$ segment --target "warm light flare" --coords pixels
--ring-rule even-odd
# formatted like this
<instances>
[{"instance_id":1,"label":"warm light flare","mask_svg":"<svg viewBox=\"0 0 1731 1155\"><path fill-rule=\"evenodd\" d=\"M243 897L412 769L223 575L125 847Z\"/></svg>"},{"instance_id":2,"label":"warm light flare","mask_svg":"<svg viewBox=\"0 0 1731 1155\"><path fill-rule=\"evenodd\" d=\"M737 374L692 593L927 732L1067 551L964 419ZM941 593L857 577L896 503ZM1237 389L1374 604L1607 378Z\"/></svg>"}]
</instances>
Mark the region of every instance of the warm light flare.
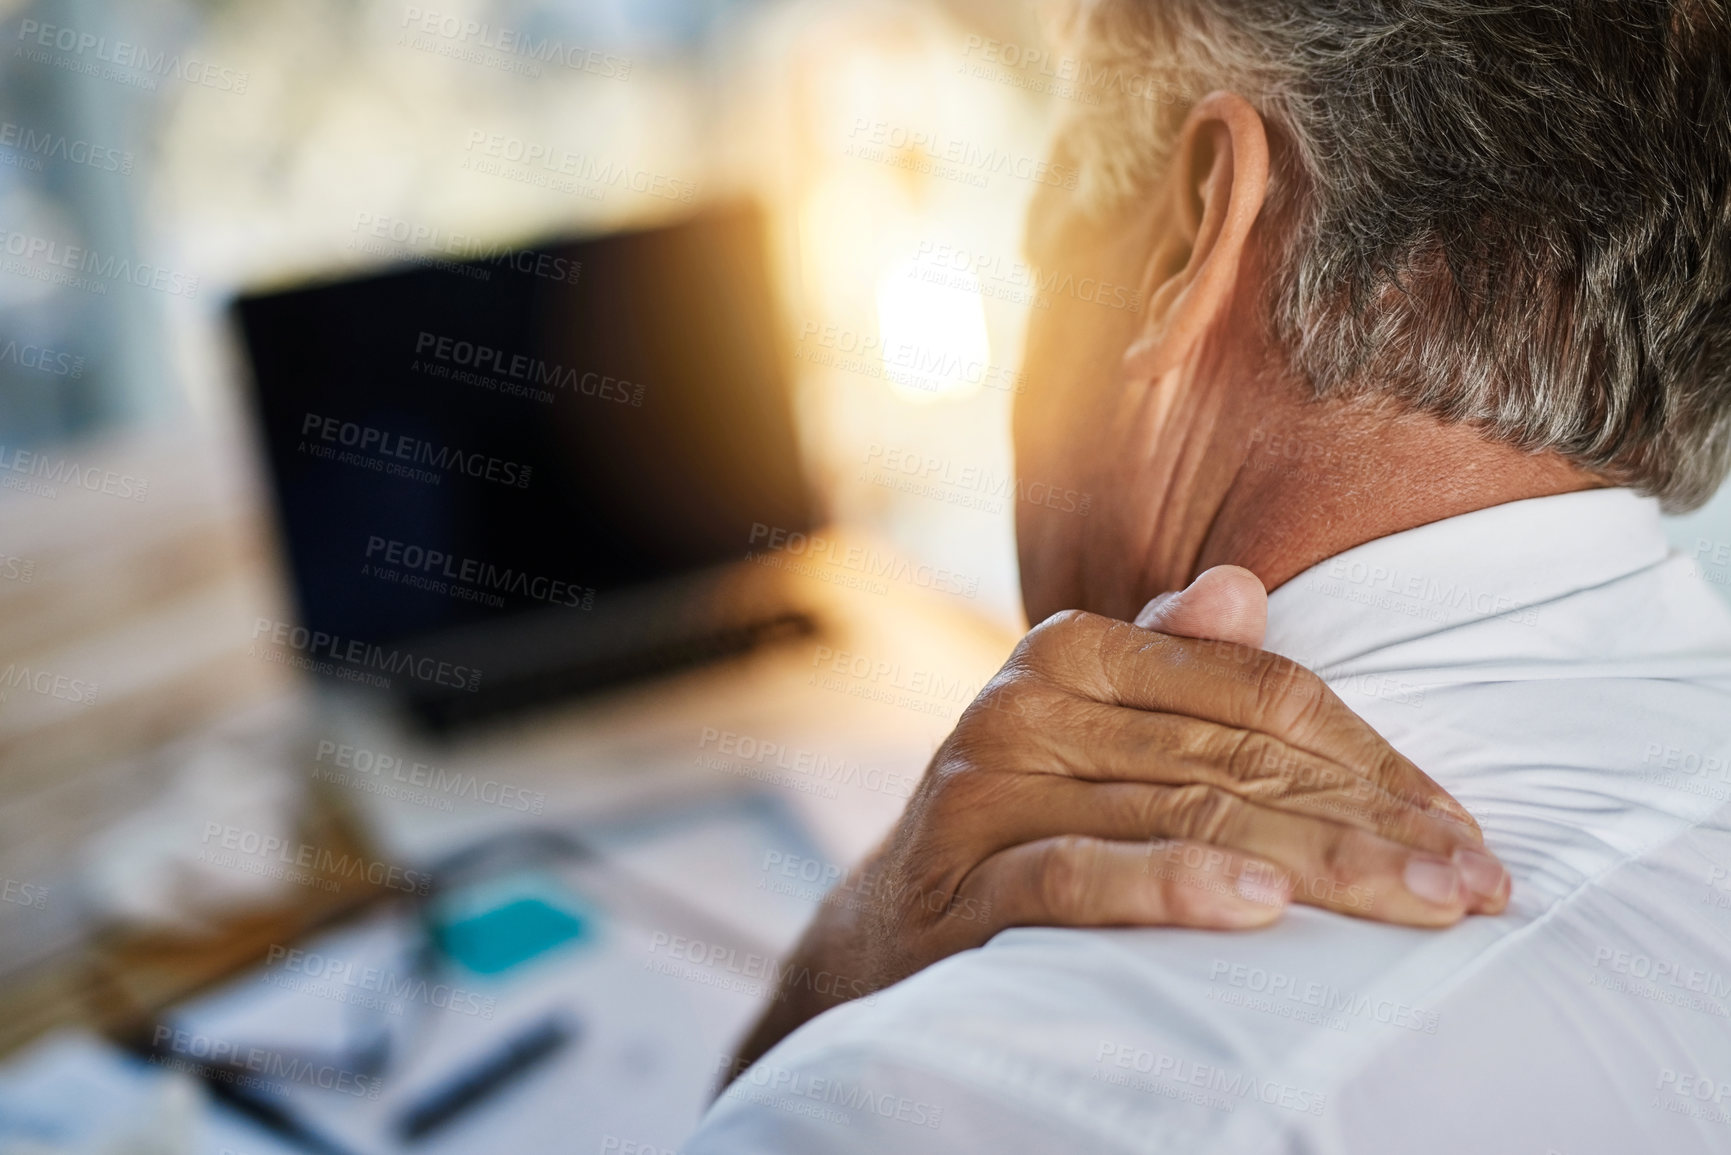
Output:
<instances>
[{"instance_id":1,"label":"warm light flare","mask_svg":"<svg viewBox=\"0 0 1731 1155\"><path fill-rule=\"evenodd\" d=\"M878 280L877 315L885 377L897 397L916 402L964 398L977 392L992 357L980 285L971 270L936 269L910 260L893 267Z\"/></svg>"}]
</instances>

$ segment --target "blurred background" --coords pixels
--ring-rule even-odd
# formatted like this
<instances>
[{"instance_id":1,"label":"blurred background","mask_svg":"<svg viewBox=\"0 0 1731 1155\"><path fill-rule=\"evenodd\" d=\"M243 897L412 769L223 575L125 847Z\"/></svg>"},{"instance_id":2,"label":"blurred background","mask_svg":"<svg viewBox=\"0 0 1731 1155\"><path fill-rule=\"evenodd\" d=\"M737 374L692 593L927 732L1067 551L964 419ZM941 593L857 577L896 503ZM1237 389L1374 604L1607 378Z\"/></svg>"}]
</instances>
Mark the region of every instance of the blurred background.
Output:
<instances>
[{"instance_id":1,"label":"blurred background","mask_svg":"<svg viewBox=\"0 0 1731 1155\"><path fill-rule=\"evenodd\" d=\"M694 1124L795 937L830 887L891 823L932 751L1023 630L1011 530L1017 501L1056 502L1084 517L1094 499L1014 477L1008 434L1023 328L1044 290L1019 253L1022 216L1035 190L1074 179L1043 162L1054 117L1088 92L1032 2L966 0L0 0L0 1151L672 1151ZM1672 523L1675 543L1731 598L1731 499ZM380 446L444 446L472 434L490 464L405 481ZM724 527L694 553L646 540L668 528ZM367 332L394 334L388 367L355 343ZM671 471L697 480L665 494L643 479Z\"/></svg>"}]
</instances>

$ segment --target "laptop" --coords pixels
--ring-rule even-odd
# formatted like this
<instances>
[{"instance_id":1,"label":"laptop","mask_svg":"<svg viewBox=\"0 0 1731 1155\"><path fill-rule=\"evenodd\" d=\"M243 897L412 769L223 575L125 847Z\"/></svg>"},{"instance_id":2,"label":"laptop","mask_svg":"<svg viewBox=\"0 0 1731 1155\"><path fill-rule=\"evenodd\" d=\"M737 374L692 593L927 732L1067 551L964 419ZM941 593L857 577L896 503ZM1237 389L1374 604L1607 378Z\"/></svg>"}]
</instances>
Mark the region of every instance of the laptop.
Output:
<instances>
[{"instance_id":1,"label":"laptop","mask_svg":"<svg viewBox=\"0 0 1731 1155\"><path fill-rule=\"evenodd\" d=\"M760 212L748 204L714 208L673 224L433 262L363 277L243 296L235 305L297 613L295 621L257 623L255 644L329 684L382 695L430 727L445 728L754 646L767 635L811 628L810 616L777 570L743 560L773 531L806 532L820 515L801 463Z\"/></svg>"}]
</instances>

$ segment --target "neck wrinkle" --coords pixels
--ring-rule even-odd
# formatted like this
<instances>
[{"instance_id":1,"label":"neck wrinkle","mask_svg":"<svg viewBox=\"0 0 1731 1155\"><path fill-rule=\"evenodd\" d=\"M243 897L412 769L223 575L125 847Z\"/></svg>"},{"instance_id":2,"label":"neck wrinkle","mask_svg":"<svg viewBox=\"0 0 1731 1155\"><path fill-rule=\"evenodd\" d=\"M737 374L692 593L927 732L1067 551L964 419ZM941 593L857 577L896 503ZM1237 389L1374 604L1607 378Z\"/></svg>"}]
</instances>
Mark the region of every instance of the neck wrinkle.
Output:
<instances>
[{"instance_id":1,"label":"neck wrinkle","mask_svg":"<svg viewBox=\"0 0 1731 1155\"><path fill-rule=\"evenodd\" d=\"M1319 446L1314 467L1282 463L1266 438L1250 443L1240 455L1230 484L1209 520L1195 563L1196 573L1219 564L1239 564L1255 572L1270 591L1327 558L1372 540L1506 502L1603 487L1606 483L1554 454L1534 455L1483 438L1475 429L1422 417L1390 417L1328 412L1317 406L1294 426L1300 431L1272 444L1287 445L1295 435L1302 446Z\"/></svg>"}]
</instances>

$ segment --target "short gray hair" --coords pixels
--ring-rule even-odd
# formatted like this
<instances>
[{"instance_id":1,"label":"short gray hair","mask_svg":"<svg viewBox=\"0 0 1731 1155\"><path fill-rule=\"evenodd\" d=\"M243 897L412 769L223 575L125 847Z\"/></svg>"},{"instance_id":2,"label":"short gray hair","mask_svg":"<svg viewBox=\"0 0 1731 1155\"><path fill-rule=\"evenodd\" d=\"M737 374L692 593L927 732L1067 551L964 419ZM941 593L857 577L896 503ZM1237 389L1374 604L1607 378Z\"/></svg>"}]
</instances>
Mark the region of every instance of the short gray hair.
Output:
<instances>
[{"instance_id":1,"label":"short gray hair","mask_svg":"<svg viewBox=\"0 0 1731 1155\"><path fill-rule=\"evenodd\" d=\"M1601 476L1658 496L1674 512L1704 503L1731 468L1731 0L1078 0L1071 12L1070 38L1092 84L1062 137L1081 170L1081 194L1104 211L1146 192L1159 177L1190 105L1110 78L1169 69L1161 94L1234 89L1258 107L1269 126L1274 167L1264 221L1276 244L1268 313L1291 370L1321 397L1384 397L1531 451L1554 451Z\"/></svg>"}]
</instances>

